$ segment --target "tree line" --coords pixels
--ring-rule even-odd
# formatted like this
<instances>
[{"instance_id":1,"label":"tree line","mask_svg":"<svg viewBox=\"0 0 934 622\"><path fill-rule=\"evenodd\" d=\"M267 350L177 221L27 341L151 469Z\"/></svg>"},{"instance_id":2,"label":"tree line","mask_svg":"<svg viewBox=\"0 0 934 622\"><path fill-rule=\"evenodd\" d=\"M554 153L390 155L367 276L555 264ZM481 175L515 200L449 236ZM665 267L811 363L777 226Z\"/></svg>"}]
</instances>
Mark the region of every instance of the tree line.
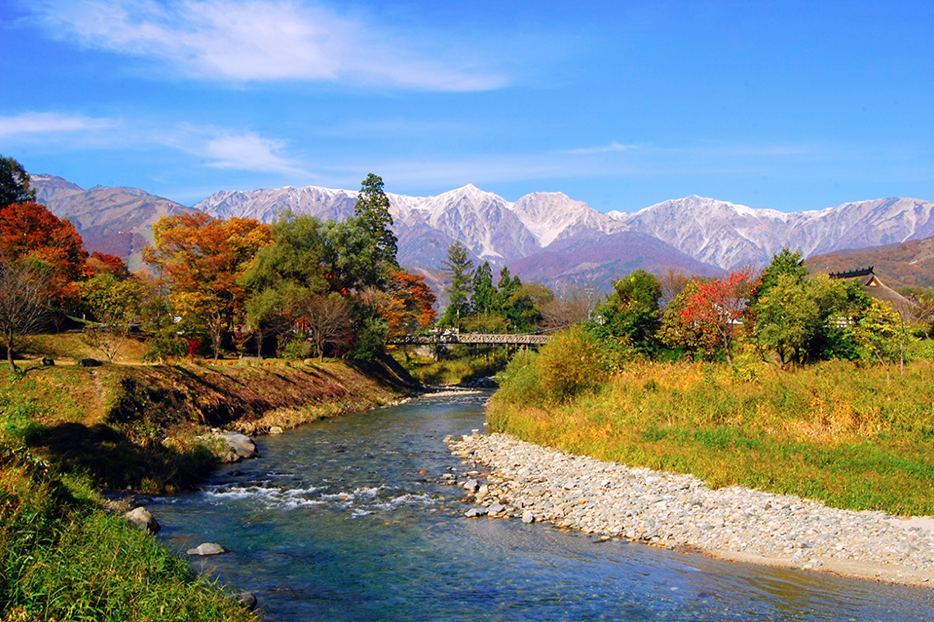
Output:
<instances>
[{"instance_id":1,"label":"tree line","mask_svg":"<svg viewBox=\"0 0 934 622\"><path fill-rule=\"evenodd\" d=\"M592 318L582 325L589 334L620 352L652 358L713 360L721 358L732 365L738 344L754 348L760 358L788 368L830 359L869 360L888 366L897 364L903 369L909 343L927 336L932 304L906 298L887 302L870 297L858 282L809 273L800 253L784 248L761 273L747 267L718 278L691 278L669 272L662 280L640 269L616 282L612 293L597 307Z\"/></svg>"},{"instance_id":2,"label":"tree line","mask_svg":"<svg viewBox=\"0 0 934 622\"><path fill-rule=\"evenodd\" d=\"M17 370L12 354L24 336L52 323L60 327L81 317L92 321L84 330L85 338L112 360L128 332L135 329L146 335L147 359L157 361L190 355L207 346L216 361L226 349L262 357L265 351L292 357L340 355L361 361L380 355L389 337L418 331L435 323L434 296L422 277L402 271L396 259L397 243L382 180L372 173L363 181L352 217L340 222L283 212L271 226L245 218L216 219L200 212L162 217L153 227L154 242L142 254L150 270L131 274L121 258L100 253L88 254L75 227L36 202L26 171L14 159L0 157L0 327L10 369Z\"/></svg>"}]
</instances>

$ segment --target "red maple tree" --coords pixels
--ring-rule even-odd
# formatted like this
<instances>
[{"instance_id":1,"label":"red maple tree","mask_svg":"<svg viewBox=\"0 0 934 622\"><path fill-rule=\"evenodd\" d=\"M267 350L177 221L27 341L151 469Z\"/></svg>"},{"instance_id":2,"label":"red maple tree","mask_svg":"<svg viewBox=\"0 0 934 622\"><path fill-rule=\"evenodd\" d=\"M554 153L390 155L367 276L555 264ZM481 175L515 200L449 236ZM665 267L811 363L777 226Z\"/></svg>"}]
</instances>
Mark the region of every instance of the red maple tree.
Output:
<instances>
[{"instance_id":1,"label":"red maple tree","mask_svg":"<svg viewBox=\"0 0 934 622\"><path fill-rule=\"evenodd\" d=\"M682 321L692 323L701 337L709 346L718 341L723 346L728 365L732 363L731 347L734 338L740 329L748 300L755 288L757 281L751 267L731 273L726 277L709 280L698 284L698 291L688 299L687 304L679 311Z\"/></svg>"}]
</instances>

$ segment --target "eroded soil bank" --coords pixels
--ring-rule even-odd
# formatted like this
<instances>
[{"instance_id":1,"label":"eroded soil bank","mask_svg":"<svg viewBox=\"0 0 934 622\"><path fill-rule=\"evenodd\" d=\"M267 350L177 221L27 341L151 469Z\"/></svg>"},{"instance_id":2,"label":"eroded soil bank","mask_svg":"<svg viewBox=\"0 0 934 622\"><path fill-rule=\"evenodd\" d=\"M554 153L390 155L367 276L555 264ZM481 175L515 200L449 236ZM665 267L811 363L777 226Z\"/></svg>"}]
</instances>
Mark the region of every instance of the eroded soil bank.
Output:
<instances>
[{"instance_id":1,"label":"eroded soil bank","mask_svg":"<svg viewBox=\"0 0 934 622\"><path fill-rule=\"evenodd\" d=\"M29 369L23 378L11 380L9 390L22 406L22 421L13 423L29 448L37 451L62 472L87 473L99 488L157 493L172 492L196 483L225 452L210 437L215 430L231 430L251 435L281 431L318 419L369 409L396 402L421 388L400 368L388 360L365 367L352 367L342 362L283 364L244 363L158 366L140 365L106 365L94 368L63 366Z\"/></svg>"}]
</instances>

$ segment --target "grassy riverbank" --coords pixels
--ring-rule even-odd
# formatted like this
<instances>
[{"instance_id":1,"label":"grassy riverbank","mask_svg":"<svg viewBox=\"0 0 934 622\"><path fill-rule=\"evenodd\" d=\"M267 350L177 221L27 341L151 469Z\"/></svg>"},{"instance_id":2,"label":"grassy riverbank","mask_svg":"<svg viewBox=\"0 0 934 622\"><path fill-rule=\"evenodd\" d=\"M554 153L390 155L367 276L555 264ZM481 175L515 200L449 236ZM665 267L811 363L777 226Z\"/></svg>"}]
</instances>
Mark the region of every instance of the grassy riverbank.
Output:
<instances>
[{"instance_id":1,"label":"grassy riverbank","mask_svg":"<svg viewBox=\"0 0 934 622\"><path fill-rule=\"evenodd\" d=\"M505 372L502 390L493 397L488 417L492 430L509 432L525 440L628 465L695 474L715 487L737 485L817 499L830 505L850 509L878 509L897 514L934 515L934 367L928 360L911 364L902 380L896 373L889 379L884 369L837 360L790 372L763 363L732 367L706 363L631 363L622 371L590 383L580 379L573 394L550 391L556 381L545 361L532 354L516 359Z\"/></svg>"},{"instance_id":2,"label":"grassy riverbank","mask_svg":"<svg viewBox=\"0 0 934 622\"><path fill-rule=\"evenodd\" d=\"M439 361L427 356L397 354L394 358L415 378L427 385L447 385L464 383L476 379L492 376L506 368L511 353L502 347L482 353L471 352L467 347L461 345L453 347L446 357Z\"/></svg>"},{"instance_id":3,"label":"grassy riverbank","mask_svg":"<svg viewBox=\"0 0 934 622\"><path fill-rule=\"evenodd\" d=\"M256 618L223 598L223 594L188 572L187 562L170 556L152 536L132 529L124 519L107 511L99 489L157 493L172 492L195 483L214 466L219 447L202 435L214 428L260 433L392 402L413 389L395 365L376 365L369 369L352 368L337 360L311 364L264 361L159 366L124 364L79 368L72 359L86 356L79 344L65 337L42 345L43 351L59 359L53 367L23 361L21 375L0 370L0 620L243 620Z\"/></svg>"}]
</instances>

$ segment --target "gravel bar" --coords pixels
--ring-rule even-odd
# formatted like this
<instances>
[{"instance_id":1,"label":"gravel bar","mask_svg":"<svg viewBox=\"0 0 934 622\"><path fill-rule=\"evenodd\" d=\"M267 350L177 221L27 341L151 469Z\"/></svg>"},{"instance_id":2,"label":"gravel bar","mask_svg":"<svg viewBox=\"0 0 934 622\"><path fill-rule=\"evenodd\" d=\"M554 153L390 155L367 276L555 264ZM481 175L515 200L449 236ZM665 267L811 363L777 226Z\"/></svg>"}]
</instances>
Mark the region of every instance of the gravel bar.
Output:
<instances>
[{"instance_id":1,"label":"gravel bar","mask_svg":"<svg viewBox=\"0 0 934 622\"><path fill-rule=\"evenodd\" d=\"M665 548L695 550L720 558L808 570L817 570L868 579L934 588L934 520L925 517L905 519L877 511L853 511L832 508L815 501L734 486L714 490L694 476L629 467L524 442L506 434L474 434L445 439L453 454L489 473L448 477L448 483L460 485L475 502L467 517L516 518L526 523L548 522L560 528L573 529L604 538L623 538Z\"/></svg>"}]
</instances>

